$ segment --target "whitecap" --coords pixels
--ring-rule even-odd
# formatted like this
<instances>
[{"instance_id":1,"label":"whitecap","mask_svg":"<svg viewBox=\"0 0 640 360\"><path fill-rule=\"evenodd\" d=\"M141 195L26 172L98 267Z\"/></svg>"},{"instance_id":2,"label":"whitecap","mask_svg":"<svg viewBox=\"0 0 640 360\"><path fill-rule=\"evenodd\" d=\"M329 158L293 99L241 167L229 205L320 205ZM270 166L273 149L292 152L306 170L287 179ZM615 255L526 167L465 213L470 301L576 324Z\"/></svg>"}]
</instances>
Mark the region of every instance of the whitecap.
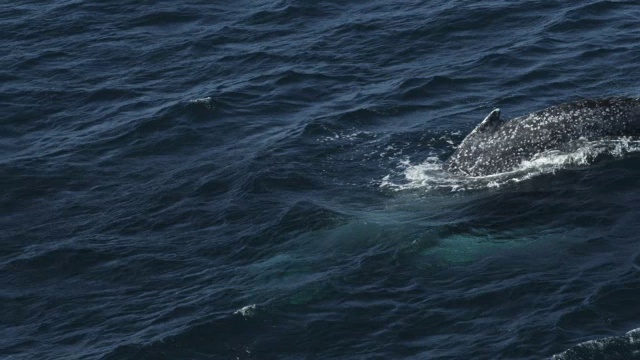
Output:
<instances>
[{"instance_id":1,"label":"whitecap","mask_svg":"<svg viewBox=\"0 0 640 360\"><path fill-rule=\"evenodd\" d=\"M213 102L211 97L203 97L205 98L200 98L192 100L189 101L189 103L202 105L208 109L213 109Z\"/></svg>"},{"instance_id":2,"label":"whitecap","mask_svg":"<svg viewBox=\"0 0 640 360\"><path fill-rule=\"evenodd\" d=\"M250 304L252 305L245 306L238 310L233 313L235 315L240 315L246 318L249 318L254 316L256 311L256 305L254 304Z\"/></svg>"}]
</instances>

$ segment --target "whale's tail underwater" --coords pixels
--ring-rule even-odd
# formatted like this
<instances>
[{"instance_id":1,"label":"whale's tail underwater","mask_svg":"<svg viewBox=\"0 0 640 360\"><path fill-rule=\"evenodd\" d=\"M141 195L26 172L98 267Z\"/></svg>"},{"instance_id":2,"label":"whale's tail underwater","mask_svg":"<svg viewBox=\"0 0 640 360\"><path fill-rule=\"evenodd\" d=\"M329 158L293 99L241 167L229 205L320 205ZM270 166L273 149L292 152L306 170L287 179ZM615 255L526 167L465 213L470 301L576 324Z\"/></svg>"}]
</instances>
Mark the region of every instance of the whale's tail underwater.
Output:
<instances>
[{"instance_id":1,"label":"whale's tail underwater","mask_svg":"<svg viewBox=\"0 0 640 360\"><path fill-rule=\"evenodd\" d=\"M585 100L559 105L509 120L503 120L499 109L493 110L460 144L454 153L444 164L444 169L455 175L477 177L503 173L517 170L523 162L530 161L537 155L547 151L557 150L562 151L577 141L594 141L610 139L633 138L640 136L640 98L608 98L596 100Z\"/></svg>"}]
</instances>

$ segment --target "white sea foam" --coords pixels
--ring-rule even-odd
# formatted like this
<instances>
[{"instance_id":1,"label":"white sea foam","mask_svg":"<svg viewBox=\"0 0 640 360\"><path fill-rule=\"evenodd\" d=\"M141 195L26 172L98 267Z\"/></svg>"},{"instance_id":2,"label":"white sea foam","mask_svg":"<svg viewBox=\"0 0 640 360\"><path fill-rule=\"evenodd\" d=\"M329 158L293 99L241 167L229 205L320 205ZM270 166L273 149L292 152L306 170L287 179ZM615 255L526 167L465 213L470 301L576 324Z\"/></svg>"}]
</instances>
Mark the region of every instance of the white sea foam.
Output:
<instances>
[{"instance_id":1,"label":"white sea foam","mask_svg":"<svg viewBox=\"0 0 640 360\"><path fill-rule=\"evenodd\" d=\"M367 137L376 138L377 136L376 134L366 131L352 131L348 132L334 132L334 134L329 136L320 137L319 141L323 143L329 142L340 141L353 141L359 138Z\"/></svg>"},{"instance_id":2,"label":"white sea foam","mask_svg":"<svg viewBox=\"0 0 640 360\"><path fill-rule=\"evenodd\" d=\"M203 97L205 98L200 98L188 101L191 103L198 104L205 106L208 109L213 109L213 102L211 97Z\"/></svg>"},{"instance_id":3,"label":"white sea foam","mask_svg":"<svg viewBox=\"0 0 640 360\"><path fill-rule=\"evenodd\" d=\"M629 138L622 138L620 139L610 140L588 141L583 140L577 143L573 151L564 152L558 151L548 151L535 156L532 160L523 162L521 166L522 169L551 167L558 168L574 165L586 165L592 163L598 156L607 155L614 157L621 157L629 153L640 151L640 141Z\"/></svg>"},{"instance_id":4,"label":"white sea foam","mask_svg":"<svg viewBox=\"0 0 640 360\"><path fill-rule=\"evenodd\" d=\"M256 311L256 306L257 305L254 304L243 307L232 314L241 315L246 318L248 318L254 316Z\"/></svg>"},{"instance_id":5,"label":"white sea foam","mask_svg":"<svg viewBox=\"0 0 640 360\"><path fill-rule=\"evenodd\" d=\"M607 157L619 158L627 154L640 152L640 141L636 139L626 138L592 141L582 140L575 143L567 150L554 150L541 153L528 160L521 163L519 167L509 172L477 177L468 177L452 175L443 169L444 162L436 157L430 157L418 164L412 164L408 161L402 161L399 166L400 170L390 174L381 179L380 187L396 191L416 189L433 190L441 189L454 191L501 187L508 184L521 182L542 174L554 173L558 170L591 164L601 157Z\"/></svg>"},{"instance_id":6,"label":"white sea foam","mask_svg":"<svg viewBox=\"0 0 640 360\"><path fill-rule=\"evenodd\" d=\"M561 353L552 356L551 360L565 360L582 359L589 355L588 358L615 359L636 359L640 358L640 328L627 332L624 336L616 337L610 337L594 340L590 340L579 344Z\"/></svg>"}]
</instances>

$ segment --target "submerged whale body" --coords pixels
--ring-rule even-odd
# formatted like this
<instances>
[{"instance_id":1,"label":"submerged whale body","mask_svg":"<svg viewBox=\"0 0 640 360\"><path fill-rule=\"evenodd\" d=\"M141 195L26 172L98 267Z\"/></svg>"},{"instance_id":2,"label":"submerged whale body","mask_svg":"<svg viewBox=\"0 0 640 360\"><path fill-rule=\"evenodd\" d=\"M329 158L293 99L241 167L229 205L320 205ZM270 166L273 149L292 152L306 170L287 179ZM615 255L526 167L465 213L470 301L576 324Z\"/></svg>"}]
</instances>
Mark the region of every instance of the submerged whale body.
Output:
<instances>
[{"instance_id":1,"label":"submerged whale body","mask_svg":"<svg viewBox=\"0 0 640 360\"><path fill-rule=\"evenodd\" d=\"M451 157L445 163L445 169L453 174L465 176L484 176L517 170L524 161L530 160L536 155L549 150L562 150L569 144L578 140L585 140L589 141L640 136L640 98L611 98L598 100L584 100L555 106L504 122L500 117L500 109L495 109L465 138Z\"/></svg>"}]
</instances>

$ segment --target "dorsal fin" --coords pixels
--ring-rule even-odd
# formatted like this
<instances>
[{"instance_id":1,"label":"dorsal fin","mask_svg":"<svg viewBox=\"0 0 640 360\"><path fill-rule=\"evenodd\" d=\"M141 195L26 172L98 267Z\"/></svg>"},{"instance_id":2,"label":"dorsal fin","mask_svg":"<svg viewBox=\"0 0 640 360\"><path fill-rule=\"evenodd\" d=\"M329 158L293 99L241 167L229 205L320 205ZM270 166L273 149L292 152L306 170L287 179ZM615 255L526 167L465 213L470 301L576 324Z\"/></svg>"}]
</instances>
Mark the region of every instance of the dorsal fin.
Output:
<instances>
[{"instance_id":1,"label":"dorsal fin","mask_svg":"<svg viewBox=\"0 0 640 360\"><path fill-rule=\"evenodd\" d=\"M500 115L500 109L496 108L488 115L485 118L480 124L476 126L476 128L469 133L458 147L463 147L466 142L473 141L469 139L474 139L476 134L477 135L484 132L496 127L501 122Z\"/></svg>"},{"instance_id":2,"label":"dorsal fin","mask_svg":"<svg viewBox=\"0 0 640 360\"><path fill-rule=\"evenodd\" d=\"M476 128L473 132L481 132L486 130L492 127L500 122L500 109L496 108L488 115L486 117Z\"/></svg>"}]
</instances>

